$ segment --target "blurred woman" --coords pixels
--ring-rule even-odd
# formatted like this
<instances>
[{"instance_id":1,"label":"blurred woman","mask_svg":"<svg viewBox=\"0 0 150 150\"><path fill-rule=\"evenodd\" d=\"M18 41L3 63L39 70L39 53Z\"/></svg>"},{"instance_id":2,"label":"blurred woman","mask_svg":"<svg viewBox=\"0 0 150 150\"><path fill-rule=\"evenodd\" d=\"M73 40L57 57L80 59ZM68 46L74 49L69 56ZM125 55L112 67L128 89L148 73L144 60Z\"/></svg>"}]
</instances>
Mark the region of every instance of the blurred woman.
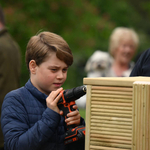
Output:
<instances>
[{"instance_id":1,"label":"blurred woman","mask_svg":"<svg viewBox=\"0 0 150 150\"><path fill-rule=\"evenodd\" d=\"M88 60L85 68L87 68L87 66L90 66L90 69L86 69L87 73L87 77L129 77L130 74L134 66L134 62L132 62L132 60L137 50L139 43L139 38L136 32L132 29L124 27L118 27L114 29L110 37L109 50L109 52L112 57L112 60L111 57L105 57L99 52L99 56L97 53L98 51L95 52ZM77 100L76 102L79 108L86 108L86 95ZM105 61L105 65L110 59L111 61L111 65L106 65L109 67L104 68L103 70L101 69L94 69L103 66L99 63L103 62L104 65L104 59ZM105 69L105 73L104 74L104 69ZM103 73L103 76L100 75ZM96 58L94 57L96 54ZM90 65L88 64L91 63Z\"/></svg>"},{"instance_id":2,"label":"blurred woman","mask_svg":"<svg viewBox=\"0 0 150 150\"><path fill-rule=\"evenodd\" d=\"M131 61L135 54L139 44L139 38L137 34L133 29L122 27L118 27L114 29L110 37L109 50L110 53L114 59L114 60L107 74L107 77L128 77L130 74L134 66L134 63Z\"/></svg>"}]
</instances>

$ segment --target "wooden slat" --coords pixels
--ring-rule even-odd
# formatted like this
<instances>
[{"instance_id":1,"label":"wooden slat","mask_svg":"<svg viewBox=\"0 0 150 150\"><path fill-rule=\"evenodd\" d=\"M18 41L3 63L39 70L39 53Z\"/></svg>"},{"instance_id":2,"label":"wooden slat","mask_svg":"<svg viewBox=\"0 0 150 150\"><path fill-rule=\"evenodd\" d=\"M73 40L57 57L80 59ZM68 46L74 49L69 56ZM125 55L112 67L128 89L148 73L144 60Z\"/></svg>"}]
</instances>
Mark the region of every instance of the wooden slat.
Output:
<instances>
[{"instance_id":1,"label":"wooden slat","mask_svg":"<svg viewBox=\"0 0 150 150\"><path fill-rule=\"evenodd\" d=\"M114 139L119 140L128 141L132 141L132 137L118 136L111 135L110 137L110 135L98 134L90 134L91 138L97 138L97 139L101 138L105 138L110 139L110 138L116 140Z\"/></svg>"},{"instance_id":2,"label":"wooden slat","mask_svg":"<svg viewBox=\"0 0 150 150\"><path fill-rule=\"evenodd\" d=\"M86 132L85 141L85 149L89 150L90 148L90 141L89 143L90 139L90 127L91 119L90 121L91 115L91 108L90 110L91 102L91 85L88 85L87 88L87 93L86 98L87 96L86 101L86 123L85 134Z\"/></svg>"},{"instance_id":3,"label":"wooden slat","mask_svg":"<svg viewBox=\"0 0 150 150\"><path fill-rule=\"evenodd\" d=\"M91 93L91 96L94 97L98 97L111 98L109 97L113 98L124 99L132 99L132 96L124 95L126 96L122 95L111 95L111 96L107 94L97 94Z\"/></svg>"},{"instance_id":4,"label":"wooden slat","mask_svg":"<svg viewBox=\"0 0 150 150\"><path fill-rule=\"evenodd\" d=\"M147 112L146 107L147 102L146 95L147 91L148 93L147 88L148 86L147 85L143 85L142 90L143 88L142 93L143 91L143 97L142 95L143 99L143 113L142 117L143 123L142 139L142 148L143 150L146 149L146 131L145 133L146 127L146 110Z\"/></svg>"},{"instance_id":5,"label":"wooden slat","mask_svg":"<svg viewBox=\"0 0 150 150\"><path fill-rule=\"evenodd\" d=\"M90 145L101 146L105 146L115 148L122 148L131 149L131 145L127 144L114 143L102 142L97 141L99 142L95 141L92 141L91 139L90 144Z\"/></svg>"},{"instance_id":6,"label":"wooden slat","mask_svg":"<svg viewBox=\"0 0 150 150\"><path fill-rule=\"evenodd\" d=\"M125 120L126 121L122 120L124 121L118 120L114 120L109 118L103 117L102 117L98 119L97 118L95 119L91 119L91 123L96 123L94 124L98 123L101 124L105 123L109 124L118 125L131 126L132 126L132 121L128 121L128 122Z\"/></svg>"},{"instance_id":7,"label":"wooden slat","mask_svg":"<svg viewBox=\"0 0 150 150\"><path fill-rule=\"evenodd\" d=\"M99 131L108 131L115 132L126 133L130 133L133 131L130 129L125 129L115 128L102 126L101 128L101 126L97 128L98 127L93 126L92 125L90 129L92 130Z\"/></svg>"},{"instance_id":8,"label":"wooden slat","mask_svg":"<svg viewBox=\"0 0 150 150\"><path fill-rule=\"evenodd\" d=\"M132 115L132 110L128 111L130 110L121 110L123 111L117 110L108 109L98 108L99 109L95 108L91 108L91 112L103 112L116 113L124 114L128 114Z\"/></svg>"},{"instance_id":9,"label":"wooden slat","mask_svg":"<svg viewBox=\"0 0 150 150\"><path fill-rule=\"evenodd\" d=\"M112 128L124 129L127 129L132 130L132 127L131 126L123 125L119 125L121 124L117 125L116 124L112 124L108 123L110 124L106 123L108 124L104 123L94 123L96 122L92 123L91 121L91 128L92 126L97 127L104 127L102 126Z\"/></svg>"},{"instance_id":10,"label":"wooden slat","mask_svg":"<svg viewBox=\"0 0 150 150\"><path fill-rule=\"evenodd\" d=\"M146 146L146 150L149 150L150 148L150 91L149 93L150 89L150 86L147 86L147 91L149 92L146 92L146 99L147 99L146 103L145 107L146 105L146 124L145 122L146 126L146 130L145 128L146 136L146 144L145 142Z\"/></svg>"},{"instance_id":11,"label":"wooden slat","mask_svg":"<svg viewBox=\"0 0 150 150\"><path fill-rule=\"evenodd\" d=\"M112 86L114 87L106 86L92 86L92 90L100 90L104 91L102 90L113 91L124 91L133 92L132 86L131 88L123 87L116 87Z\"/></svg>"},{"instance_id":12,"label":"wooden slat","mask_svg":"<svg viewBox=\"0 0 150 150\"><path fill-rule=\"evenodd\" d=\"M101 95L102 94L115 95L115 94L120 95L127 95L132 96L132 92L124 91L108 91L102 90L104 91L100 90L102 91L95 90L92 90L92 93L95 94L100 94Z\"/></svg>"},{"instance_id":13,"label":"wooden slat","mask_svg":"<svg viewBox=\"0 0 150 150\"><path fill-rule=\"evenodd\" d=\"M102 146L100 146L90 145L90 150L128 150L130 149L118 148L113 148L106 146L108 147L104 146L106 147Z\"/></svg>"},{"instance_id":14,"label":"wooden slat","mask_svg":"<svg viewBox=\"0 0 150 150\"><path fill-rule=\"evenodd\" d=\"M115 102L105 102L97 101L99 102L95 101L92 101L91 104L94 105L104 105L117 106L130 107L132 107L132 104L131 103L127 103Z\"/></svg>"},{"instance_id":15,"label":"wooden slat","mask_svg":"<svg viewBox=\"0 0 150 150\"><path fill-rule=\"evenodd\" d=\"M115 106L111 107L113 106L100 105L91 105L91 108L98 108L96 109L101 108L109 109L116 110L127 110L131 111L133 109L131 107L127 107Z\"/></svg>"},{"instance_id":16,"label":"wooden slat","mask_svg":"<svg viewBox=\"0 0 150 150\"><path fill-rule=\"evenodd\" d=\"M103 86L107 86L122 87L131 87L133 86L133 82L138 81L150 81L150 77L100 77L98 78L84 78L83 80L83 84L86 85L90 85L99 86L99 85Z\"/></svg>"},{"instance_id":17,"label":"wooden slat","mask_svg":"<svg viewBox=\"0 0 150 150\"><path fill-rule=\"evenodd\" d=\"M108 138L100 137L102 138L92 137L91 136L91 140L94 141L102 142L115 143L120 143L127 144L131 146L131 142L133 141L130 140L126 140L122 139L124 140L118 139L114 139L110 137Z\"/></svg>"},{"instance_id":18,"label":"wooden slat","mask_svg":"<svg viewBox=\"0 0 150 150\"><path fill-rule=\"evenodd\" d=\"M91 130L90 133L92 134L96 133L94 134L99 134L110 135L111 137L111 135L115 136L119 136L132 137L132 133L127 133L121 132L123 133L119 132L107 131L101 131Z\"/></svg>"},{"instance_id":19,"label":"wooden slat","mask_svg":"<svg viewBox=\"0 0 150 150\"><path fill-rule=\"evenodd\" d=\"M132 129L133 127L132 131L133 129L132 134L132 150L136 150L136 143L135 145L136 141L136 137L137 135L136 134L138 133L135 132L136 130L135 122L137 122L137 114L136 116L137 110L137 98L138 96L137 87L134 83L133 85L133 90L134 88L133 92L134 90L133 95L133 116Z\"/></svg>"},{"instance_id":20,"label":"wooden slat","mask_svg":"<svg viewBox=\"0 0 150 150\"><path fill-rule=\"evenodd\" d=\"M128 103L132 103L132 99L122 99L110 97L101 97L97 96L99 97L91 97L91 101L102 101L113 102L117 102Z\"/></svg>"},{"instance_id":21,"label":"wooden slat","mask_svg":"<svg viewBox=\"0 0 150 150\"><path fill-rule=\"evenodd\" d=\"M99 112L91 112L91 115L94 116L94 115L97 116L103 116L116 117L128 118L132 118L132 115L120 113L113 113Z\"/></svg>"},{"instance_id":22,"label":"wooden slat","mask_svg":"<svg viewBox=\"0 0 150 150\"><path fill-rule=\"evenodd\" d=\"M132 119L128 118L122 118L116 117L102 116L91 116L91 119L100 119L114 121L121 121L132 122Z\"/></svg>"}]
</instances>

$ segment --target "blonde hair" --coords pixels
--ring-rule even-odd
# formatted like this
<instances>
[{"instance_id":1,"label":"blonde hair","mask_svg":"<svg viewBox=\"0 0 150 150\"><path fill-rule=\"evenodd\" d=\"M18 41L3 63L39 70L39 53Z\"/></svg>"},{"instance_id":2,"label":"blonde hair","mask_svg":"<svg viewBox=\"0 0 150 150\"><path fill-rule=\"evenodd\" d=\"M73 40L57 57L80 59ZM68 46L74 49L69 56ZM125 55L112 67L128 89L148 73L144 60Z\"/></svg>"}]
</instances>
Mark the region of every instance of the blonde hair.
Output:
<instances>
[{"instance_id":1,"label":"blonde hair","mask_svg":"<svg viewBox=\"0 0 150 150\"><path fill-rule=\"evenodd\" d=\"M62 37L54 33L48 32L44 31L46 32L42 32L36 35L31 37L27 45L26 52L26 58L25 56L27 68L29 69L29 63L31 60L35 60L35 61L38 66L43 62L44 62L51 52L56 52L56 54L57 58L64 62L69 66L72 65L73 61L73 56L68 44L67 43Z\"/></svg>"},{"instance_id":2,"label":"blonde hair","mask_svg":"<svg viewBox=\"0 0 150 150\"><path fill-rule=\"evenodd\" d=\"M133 41L134 47L136 49L137 49L139 42L139 38L136 32L132 29L124 27L118 27L114 29L110 37L109 46L109 51L112 56L114 56L114 55L116 51L116 50L120 44L120 40L121 41L124 39L128 39Z\"/></svg>"}]
</instances>

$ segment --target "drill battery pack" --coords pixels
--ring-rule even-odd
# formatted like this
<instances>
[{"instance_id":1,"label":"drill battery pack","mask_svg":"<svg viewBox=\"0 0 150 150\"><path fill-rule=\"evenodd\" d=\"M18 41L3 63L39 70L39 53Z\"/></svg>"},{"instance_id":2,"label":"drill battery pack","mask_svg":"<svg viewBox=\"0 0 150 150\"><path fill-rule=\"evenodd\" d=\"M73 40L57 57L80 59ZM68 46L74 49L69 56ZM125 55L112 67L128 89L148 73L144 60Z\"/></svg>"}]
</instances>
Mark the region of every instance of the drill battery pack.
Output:
<instances>
[{"instance_id":1,"label":"drill battery pack","mask_svg":"<svg viewBox=\"0 0 150 150\"><path fill-rule=\"evenodd\" d=\"M74 128L71 129L71 128L66 132L65 139L64 143L66 144L73 143L78 141L82 141L83 140L84 142L85 138L85 126L81 125L79 126L78 126Z\"/></svg>"}]
</instances>

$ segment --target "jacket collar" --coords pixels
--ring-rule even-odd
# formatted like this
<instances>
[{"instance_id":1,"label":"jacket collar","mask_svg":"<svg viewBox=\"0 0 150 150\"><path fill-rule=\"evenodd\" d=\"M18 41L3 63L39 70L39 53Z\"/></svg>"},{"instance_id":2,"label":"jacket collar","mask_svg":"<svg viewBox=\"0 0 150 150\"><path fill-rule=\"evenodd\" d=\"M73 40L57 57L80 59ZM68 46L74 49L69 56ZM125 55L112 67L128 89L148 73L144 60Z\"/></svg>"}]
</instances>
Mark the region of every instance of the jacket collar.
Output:
<instances>
[{"instance_id":1,"label":"jacket collar","mask_svg":"<svg viewBox=\"0 0 150 150\"><path fill-rule=\"evenodd\" d=\"M47 95L41 92L35 87L33 85L30 80L30 78L27 83L26 82L25 87L29 90L32 95L34 95L34 97L36 97L39 101L43 101L44 100L45 101L47 97Z\"/></svg>"}]
</instances>

